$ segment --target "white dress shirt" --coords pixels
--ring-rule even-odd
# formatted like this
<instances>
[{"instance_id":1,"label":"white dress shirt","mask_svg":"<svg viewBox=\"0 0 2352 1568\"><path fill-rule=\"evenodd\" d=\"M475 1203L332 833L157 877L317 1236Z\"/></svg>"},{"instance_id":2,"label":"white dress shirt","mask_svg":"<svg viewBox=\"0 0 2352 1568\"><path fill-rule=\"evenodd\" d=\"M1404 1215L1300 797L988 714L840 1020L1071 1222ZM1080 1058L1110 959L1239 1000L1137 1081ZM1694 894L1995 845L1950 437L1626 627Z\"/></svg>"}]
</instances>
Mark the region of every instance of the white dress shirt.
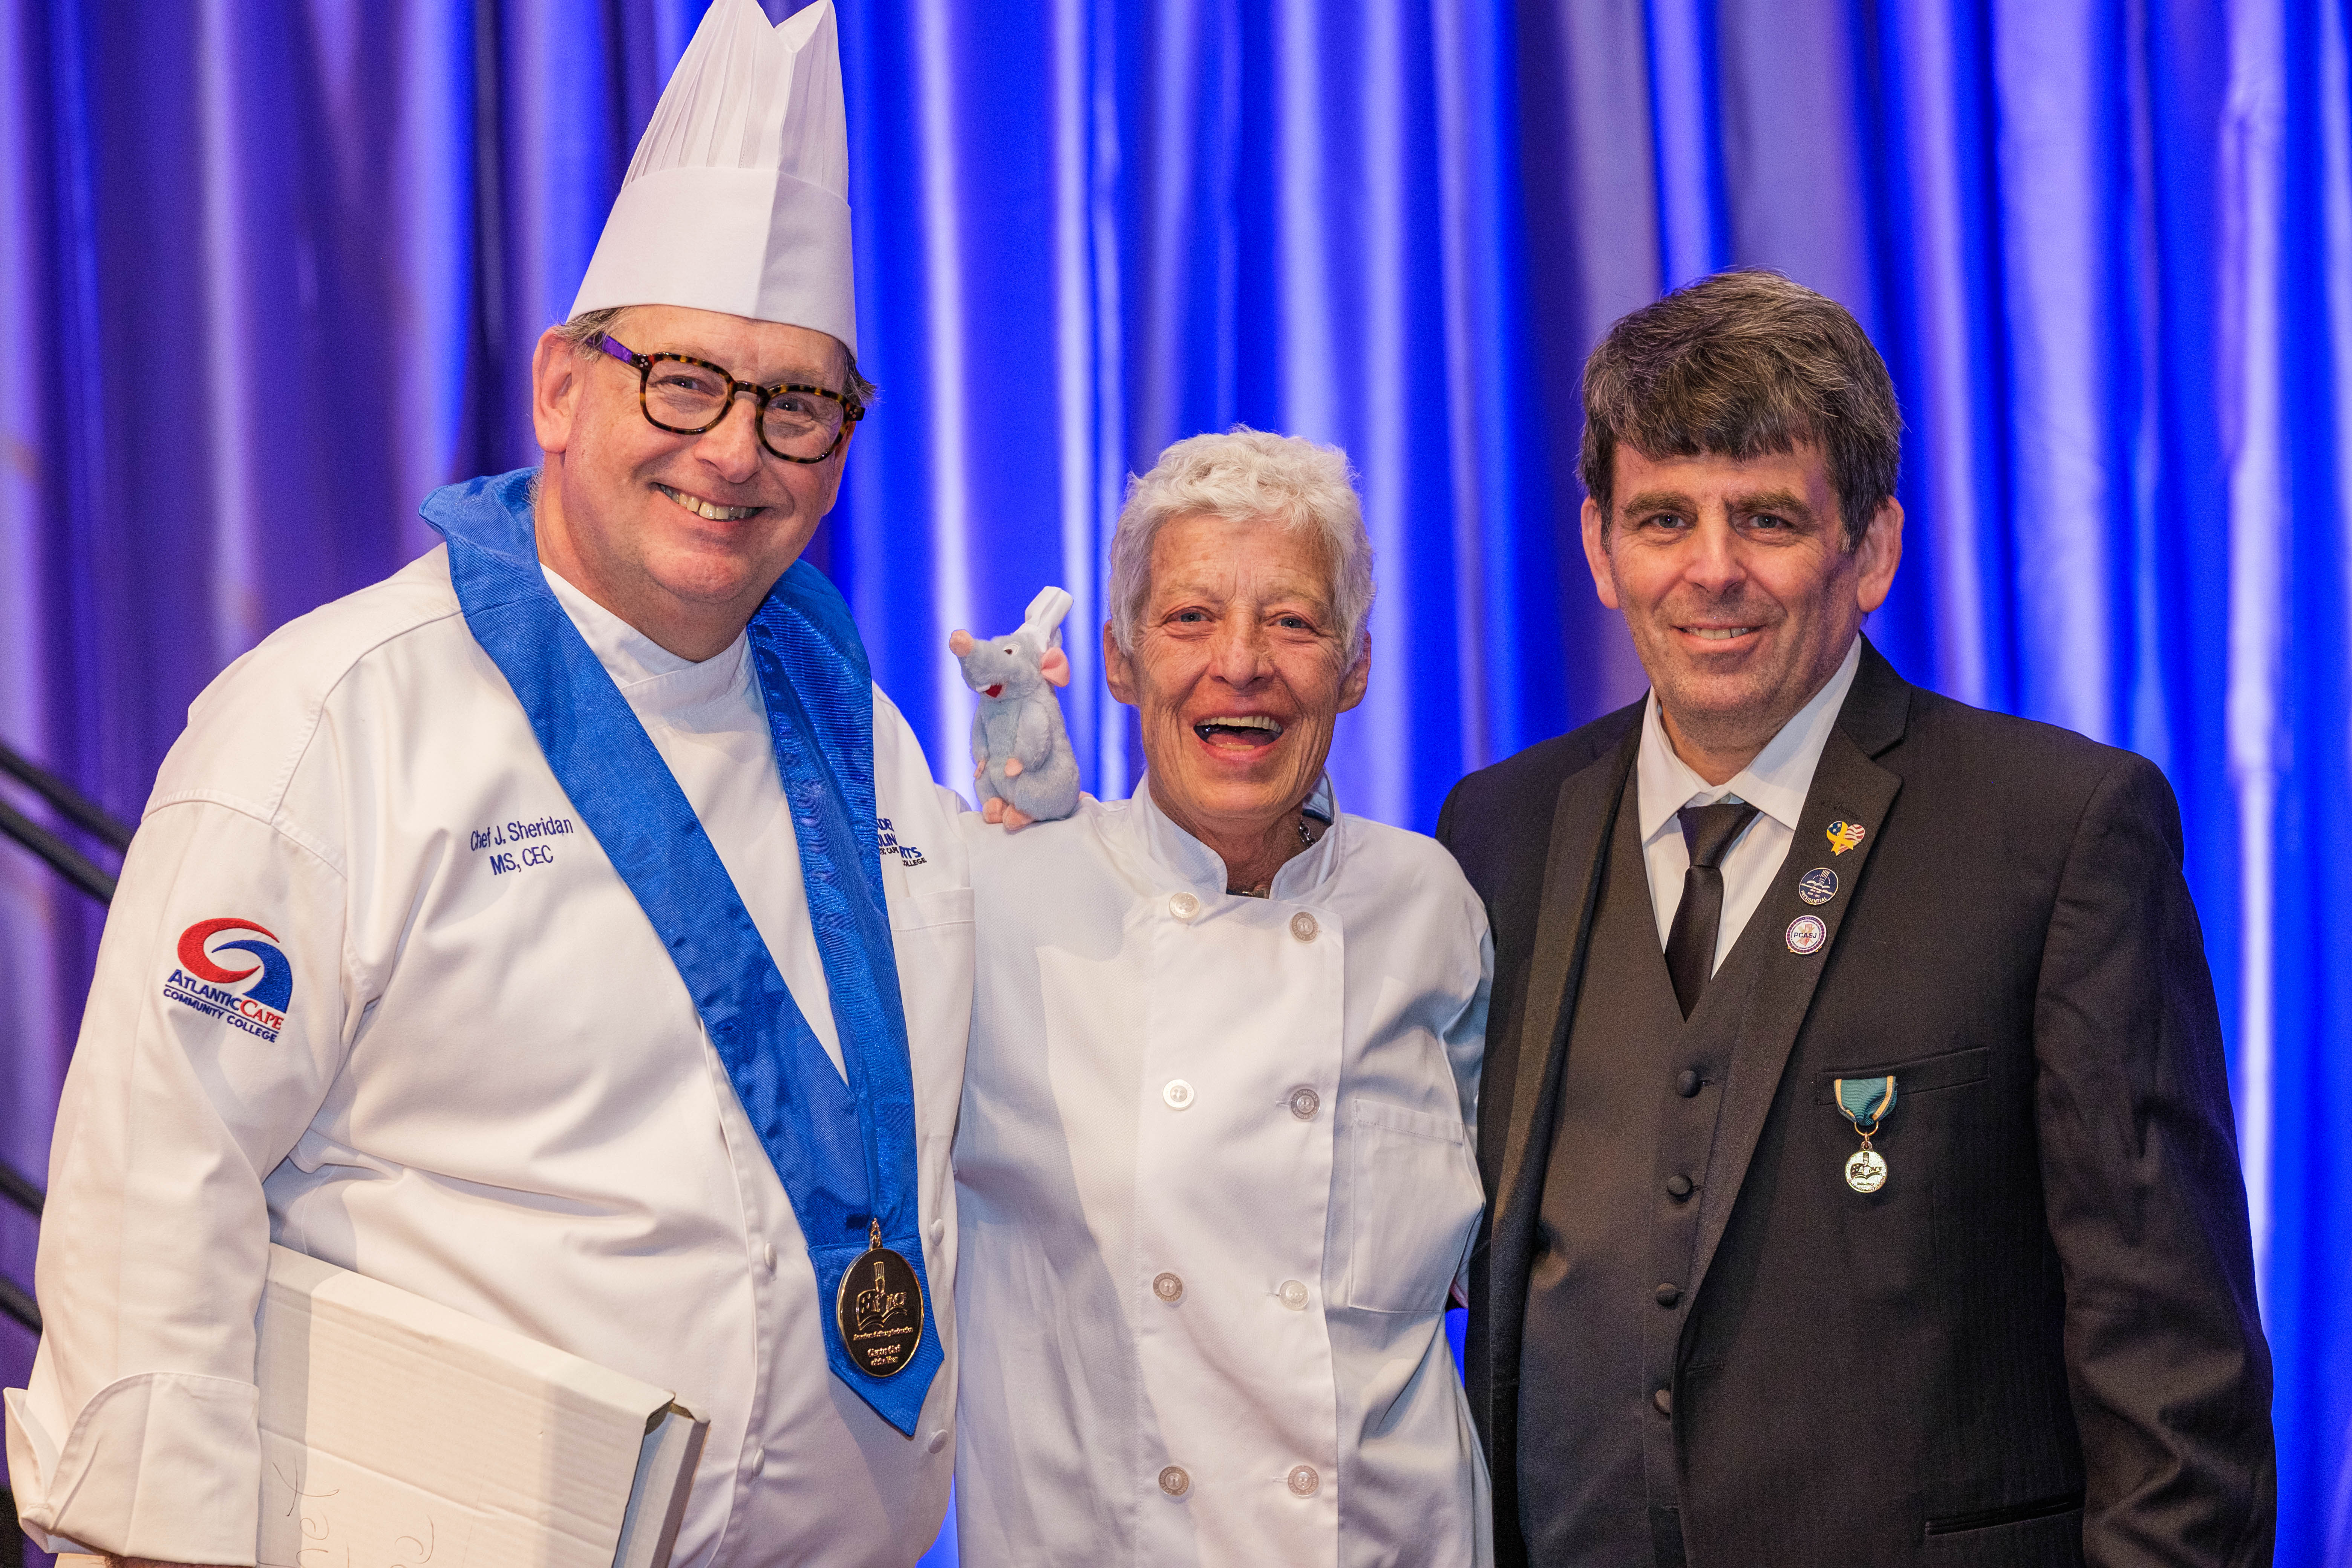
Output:
<instances>
[{"instance_id":1,"label":"white dress shirt","mask_svg":"<svg viewBox=\"0 0 2352 1568\"><path fill-rule=\"evenodd\" d=\"M661 942L555 780L512 690L466 627L439 548L389 580L285 626L205 690L164 765L123 872L58 1123L37 1282L47 1325L26 1398L10 1409L8 1449L18 1510L38 1537L160 1559L251 1563L265 1475L255 1428L253 1316L271 1239L677 1392L712 1418L674 1560L684 1568L798 1563L906 1568L927 1548L944 1512L952 1455L954 1220L949 1158L970 1016L971 898L956 797L934 784L917 742L887 698L875 694L877 840L911 1047L924 1252L949 1358L909 1441L830 1373L815 1281L792 1206ZM563 584L557 594L667 761L821 1041L839 1053L747 641L702 664L676 658ZM266 928L292 966L293 998L268 1040L164 994L184 931L220 916Z\"/></svg>"},{"instance_id":2,"label":"white dress shirt","mask_svg":"<svg viewBox=\"0 0 2352 1568\"><path fill-rule=\"evenodd\" d=\"M1076 816L1009 835L967 817L980 937L973 1032L956 1155L962 1256L958 1544L968 1568L1301 1564L1453 1568L1490 1560L1486 1477L1442 1317L1482 1205L1473 1127L1492 953L1480 902L1449 856L1431 839L1344 815L1277 873L1265 900L1227 894L1223 863L1160 811L1144 785L1125 804L1083 798Z\"/></svg>"},{"instance_id":3,"label":"white dress shirt","mask_svg":"<svg viewBox=\"0 0 2352 1568\"><path fill-rule=\"evenodd\" d=\"M1711 973L1727 955L1790 851L1817 765L1858 668L1861 641L1857 636L1832 679L1781 729L1748 766L1721 786L1709 785L1677 755L1664 728L1654 690L1647 700L1636 769L1640 831L1661 947L1667 942L1691 862L1676 813L1684 807L1740 801L1759 809L1719 864L1725 890Z\"/></svg>"}]
</instances>

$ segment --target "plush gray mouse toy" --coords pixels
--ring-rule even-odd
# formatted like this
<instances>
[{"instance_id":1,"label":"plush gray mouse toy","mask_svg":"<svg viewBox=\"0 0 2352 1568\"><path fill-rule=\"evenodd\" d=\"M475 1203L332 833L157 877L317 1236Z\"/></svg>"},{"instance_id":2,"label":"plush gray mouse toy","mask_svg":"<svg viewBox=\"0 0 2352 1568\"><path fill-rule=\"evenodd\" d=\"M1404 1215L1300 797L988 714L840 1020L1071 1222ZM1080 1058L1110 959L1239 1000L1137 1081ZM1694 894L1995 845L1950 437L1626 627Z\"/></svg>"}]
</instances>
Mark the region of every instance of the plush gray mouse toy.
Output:
<instances>
[{"instance_id":1,"label":"plush gray mouse toy","mask_svg":"<svg viewBox=\"0 0 2352 1568\"><path fill-rule=\"evenodd\" d=\"M1076 810L1079 794L1079 773L1055 696L1047 687L1069 684L1070 660L1060 646L1059 625L1075 601L1066 590L1049 585L1030 602L1023 626L1010 636L979 642L962 628L953 631L948 644L960 661L964 680L982 698L971 729L974 775L985 820L1013 828L1068 816Z\"/></svg>"}]
</instances>

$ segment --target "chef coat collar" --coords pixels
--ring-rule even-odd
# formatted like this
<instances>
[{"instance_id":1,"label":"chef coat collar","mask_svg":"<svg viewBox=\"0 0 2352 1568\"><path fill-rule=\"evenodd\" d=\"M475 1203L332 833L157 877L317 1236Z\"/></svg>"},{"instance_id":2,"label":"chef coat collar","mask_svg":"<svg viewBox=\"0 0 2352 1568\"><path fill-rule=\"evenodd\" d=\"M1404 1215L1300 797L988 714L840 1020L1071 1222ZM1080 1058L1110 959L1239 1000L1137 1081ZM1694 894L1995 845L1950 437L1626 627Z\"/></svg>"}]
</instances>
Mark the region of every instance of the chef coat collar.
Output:
<instances>
[{"instance_id":1,"label":"chef coat collar","mask_svg":"<svg viewBox=\"0 0 2352 1568\"><path fill-rule=\"evenodd\" d=\"M633 709L643 714L678 715L739 696L753 684L748 628L720 653L705 661L690 661L666 649L542 563L541 572L559 603Z\"/></svg>"},{"instance_id":2,"label":"chef coat collar","mask_svg":"<svg viewBox=\"0 0 2352 1568\"><path fill-rule=\"evenodd\" d=\"M1127 812L1121 815L1129 830L1131 849L1165 879L1204 897L1229 897L1226 866L1215 852L1169 817L1153 798L1148 773L1138 784ZM1304 901L1338 871L1342 858L1342 818L1327 773L1305 803L1307 812L1323 816L1330 824L1315 845L1286 861L1278 870L1268 890L1271 900Z\"/></svg>"}]
</instances>

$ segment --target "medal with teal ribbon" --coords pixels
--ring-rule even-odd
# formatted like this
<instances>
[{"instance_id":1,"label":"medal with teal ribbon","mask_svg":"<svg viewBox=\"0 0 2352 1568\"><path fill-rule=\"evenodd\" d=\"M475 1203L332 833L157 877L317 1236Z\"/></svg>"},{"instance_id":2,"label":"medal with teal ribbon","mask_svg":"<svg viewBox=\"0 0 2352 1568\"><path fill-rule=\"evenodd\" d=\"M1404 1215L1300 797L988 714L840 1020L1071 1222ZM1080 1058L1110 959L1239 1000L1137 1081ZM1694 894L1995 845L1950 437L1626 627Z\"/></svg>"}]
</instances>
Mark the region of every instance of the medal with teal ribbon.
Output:
<instances>
[{"instance_id":1,"label":"medal with teal ribbon","mask_svg":"<svg viewBox=\"0 0 2352 1568\"><path fill-rule=\"evenodd\" d=\"M1896 1079L1892 1076L1864 1079L1837 1079L1833 1088L1841 1110L1861 1137L1861 1148L1843 1163L1846 1183L1855 1192L1867 1194L1880 1190L1888 1177L1888 1163L1873 1148L1872 1140L1885 1118L1893 1109L1896 1099Z\"/></svg>"}]
</instances>

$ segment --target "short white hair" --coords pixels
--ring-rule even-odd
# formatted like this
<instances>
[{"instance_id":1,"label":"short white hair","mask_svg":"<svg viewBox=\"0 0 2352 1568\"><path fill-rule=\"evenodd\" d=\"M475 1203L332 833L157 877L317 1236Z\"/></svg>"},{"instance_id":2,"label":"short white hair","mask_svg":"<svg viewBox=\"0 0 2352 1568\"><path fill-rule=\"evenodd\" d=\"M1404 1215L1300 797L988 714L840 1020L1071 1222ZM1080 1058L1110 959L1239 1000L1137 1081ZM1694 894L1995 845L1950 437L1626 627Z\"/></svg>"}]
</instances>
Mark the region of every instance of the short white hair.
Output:
<instances>
[{"instance_id":1,"label":"short white hair","mask_svg":"<svg viewBox=\"0 0 2352 1568\"><path fill-rule=\"evenodd\" d=\"M1370 545L1349 461L1341 448L1237 426L1230 431L1195 436L1168 446L1149 473L1131 479L1110 547L1109 604L1113 637L1121 650L1132 654L1137 626L1150 597L1153 545L1160 527L1181 517L1203 517L1310 531L1322 545L1330 573L1328 597L1348 669L1363 656L1366 626L1375 592Z\"/></svg>"}]
</instances>

